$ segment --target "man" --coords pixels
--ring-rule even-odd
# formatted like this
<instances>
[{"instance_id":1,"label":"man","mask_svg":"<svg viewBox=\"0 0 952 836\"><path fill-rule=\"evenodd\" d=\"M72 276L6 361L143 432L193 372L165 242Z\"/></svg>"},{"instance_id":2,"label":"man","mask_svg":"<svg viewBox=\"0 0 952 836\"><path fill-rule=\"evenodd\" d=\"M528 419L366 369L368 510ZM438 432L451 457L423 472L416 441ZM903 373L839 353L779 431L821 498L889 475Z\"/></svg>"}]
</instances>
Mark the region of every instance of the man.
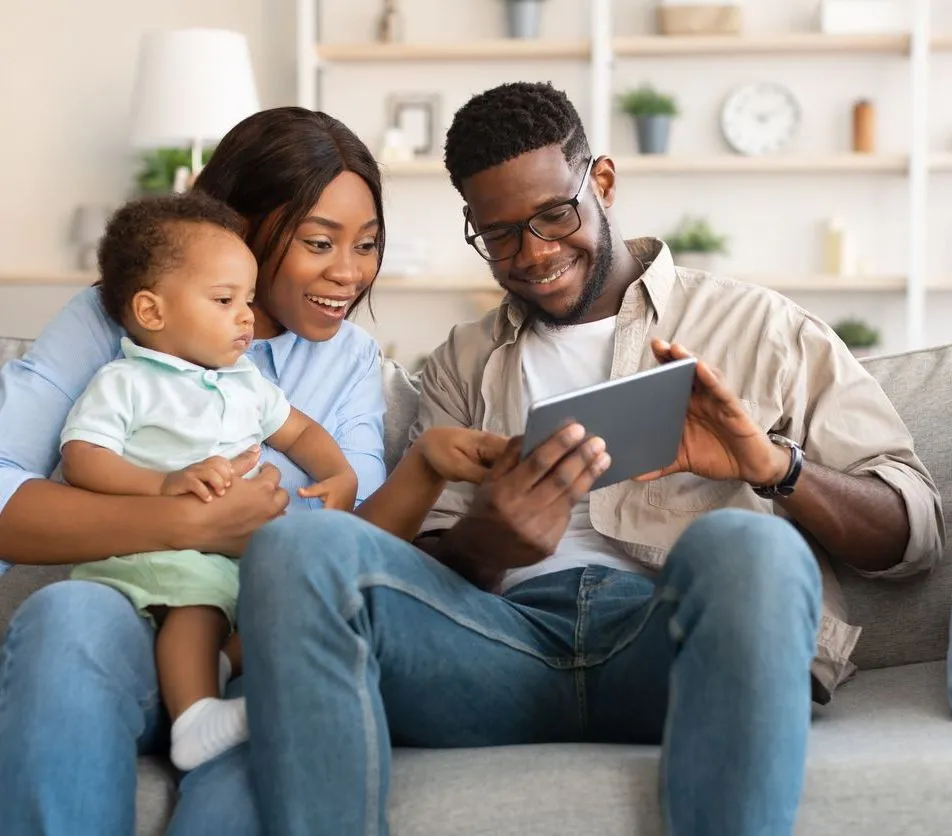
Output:
<instances>
[{"instance_id":1,"label":"man","mask_svg":"<svg viewBox=\"0 0 952 836\"><path fill-rule=\"evenodd\" d=\"M442 747L590 740L663 744L662 807L668 833L718 836L792 832L801 787L811 702L811 660L817 699L824 699L851 670L848 658L858 631L821 610L820 571L806 540L868 575L902 576L929 568L940 553L943 536L938 496L900 420L882 392L825 325L770 291L675 268L665 245L649 238L626 243L611 221L617 181L611 159L592 156L578 114L565 96L547 84L505 84L472 99L456 115L446 143L446 166L465 203L467 237L509 295L498 310L477 323L456 327L423 371L420 417L412 436L432 425L470 426L518 437L531 401L685 356L687 343L701 356L678 460L661 474L587 494L607 462L603 443L571 425L521 461L516 437L479 489L447 488L417 543L437 560L342 515L322 514L280 521L257 536L243 562L242 599L252 760L262 817L278 833L383 834L391 744ZM301 658L323 675L317 684L300 675ZM287 652L304 636L305 654Z\"/></svg>"}]
</instances>

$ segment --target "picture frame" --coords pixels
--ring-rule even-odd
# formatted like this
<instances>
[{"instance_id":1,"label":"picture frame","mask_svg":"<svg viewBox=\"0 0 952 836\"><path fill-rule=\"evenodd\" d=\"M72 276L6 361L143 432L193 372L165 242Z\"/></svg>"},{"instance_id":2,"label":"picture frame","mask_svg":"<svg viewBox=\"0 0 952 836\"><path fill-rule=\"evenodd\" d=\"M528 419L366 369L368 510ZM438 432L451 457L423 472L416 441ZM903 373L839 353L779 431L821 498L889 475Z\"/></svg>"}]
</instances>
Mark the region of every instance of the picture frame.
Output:
<instances>
[{"instance_id":1,"label":"picture frame","mask_svg":"<svg viewBox=\"0 0 952 836\"><path fill-rule=\"evenodd\" d=\"M437 149L440 106L440 98L439 94L419 93L410 94L394 94L388 97L388 127L399 129L404 134L407 143L415 156L425 157L434 155Z\"/></svg>"}]
</instances>

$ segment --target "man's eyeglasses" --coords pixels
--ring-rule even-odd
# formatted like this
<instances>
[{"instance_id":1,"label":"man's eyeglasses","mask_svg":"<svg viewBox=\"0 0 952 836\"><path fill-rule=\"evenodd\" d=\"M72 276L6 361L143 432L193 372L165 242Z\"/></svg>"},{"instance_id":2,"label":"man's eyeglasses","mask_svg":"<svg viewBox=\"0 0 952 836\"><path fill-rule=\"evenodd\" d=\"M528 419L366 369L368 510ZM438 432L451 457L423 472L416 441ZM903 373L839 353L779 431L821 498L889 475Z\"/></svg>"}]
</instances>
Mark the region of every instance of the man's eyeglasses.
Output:
<instances>
[{"instance_id":1,"label":"man's eyeglasses","mask_svg":"<svg viewBox=\"0 0 952 836\"><path fill-rule=\"evenodd\" d=\"M464 239L488 262L502 261L514 257L521 249L524 229L528 229L532 234L544 241L555 241L573 234L582 226L578 207L582 194L595 160L594 156L589 159L582 180L574 197L546 208L525 221L492 227L480 232L473 232L468 211L464 206Z\"/></svg>"}]
</instances>

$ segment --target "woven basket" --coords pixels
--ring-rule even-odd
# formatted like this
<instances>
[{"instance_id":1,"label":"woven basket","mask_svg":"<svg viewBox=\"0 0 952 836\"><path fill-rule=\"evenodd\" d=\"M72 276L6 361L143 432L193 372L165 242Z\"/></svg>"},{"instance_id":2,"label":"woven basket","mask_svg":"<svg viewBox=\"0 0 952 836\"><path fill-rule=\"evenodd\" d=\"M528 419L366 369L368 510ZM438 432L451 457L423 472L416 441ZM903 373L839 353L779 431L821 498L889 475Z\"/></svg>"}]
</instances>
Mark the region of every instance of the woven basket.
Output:
<instances>
[{"instance_id":1,"label":"woven basket","mask_svg":"<svg viewBox=\"0 0 952 836\"><path fill-rule=\"evenodd\" d=\"M667 5L657 7L657 20L658 30L661 34L670 35L738 34L741 30L742 18L742 7L736 4L724 5Z\"/></svg>"}]
</instances>

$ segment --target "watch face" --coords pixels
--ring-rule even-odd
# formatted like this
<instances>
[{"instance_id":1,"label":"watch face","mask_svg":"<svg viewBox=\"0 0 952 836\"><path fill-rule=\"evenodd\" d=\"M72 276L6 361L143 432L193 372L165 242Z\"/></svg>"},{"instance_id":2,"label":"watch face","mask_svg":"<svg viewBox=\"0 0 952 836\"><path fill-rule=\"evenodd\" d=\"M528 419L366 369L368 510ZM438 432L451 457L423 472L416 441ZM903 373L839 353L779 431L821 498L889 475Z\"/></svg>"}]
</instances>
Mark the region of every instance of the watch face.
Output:
<instances>
[{"instance_id":1,"label":"watch face","mask_svg":"<svg viewBox=\"0 0 952 836\"><path fill-rule=\"evenodd\" d=\"M730 95L722 108L721 125L725 139L734 151L747 155L762 155L779 151L788 145L795 135L800 123L800 108L792 93L781 85L762 83L743 86Z\"/></svg>"}]
</instances>

